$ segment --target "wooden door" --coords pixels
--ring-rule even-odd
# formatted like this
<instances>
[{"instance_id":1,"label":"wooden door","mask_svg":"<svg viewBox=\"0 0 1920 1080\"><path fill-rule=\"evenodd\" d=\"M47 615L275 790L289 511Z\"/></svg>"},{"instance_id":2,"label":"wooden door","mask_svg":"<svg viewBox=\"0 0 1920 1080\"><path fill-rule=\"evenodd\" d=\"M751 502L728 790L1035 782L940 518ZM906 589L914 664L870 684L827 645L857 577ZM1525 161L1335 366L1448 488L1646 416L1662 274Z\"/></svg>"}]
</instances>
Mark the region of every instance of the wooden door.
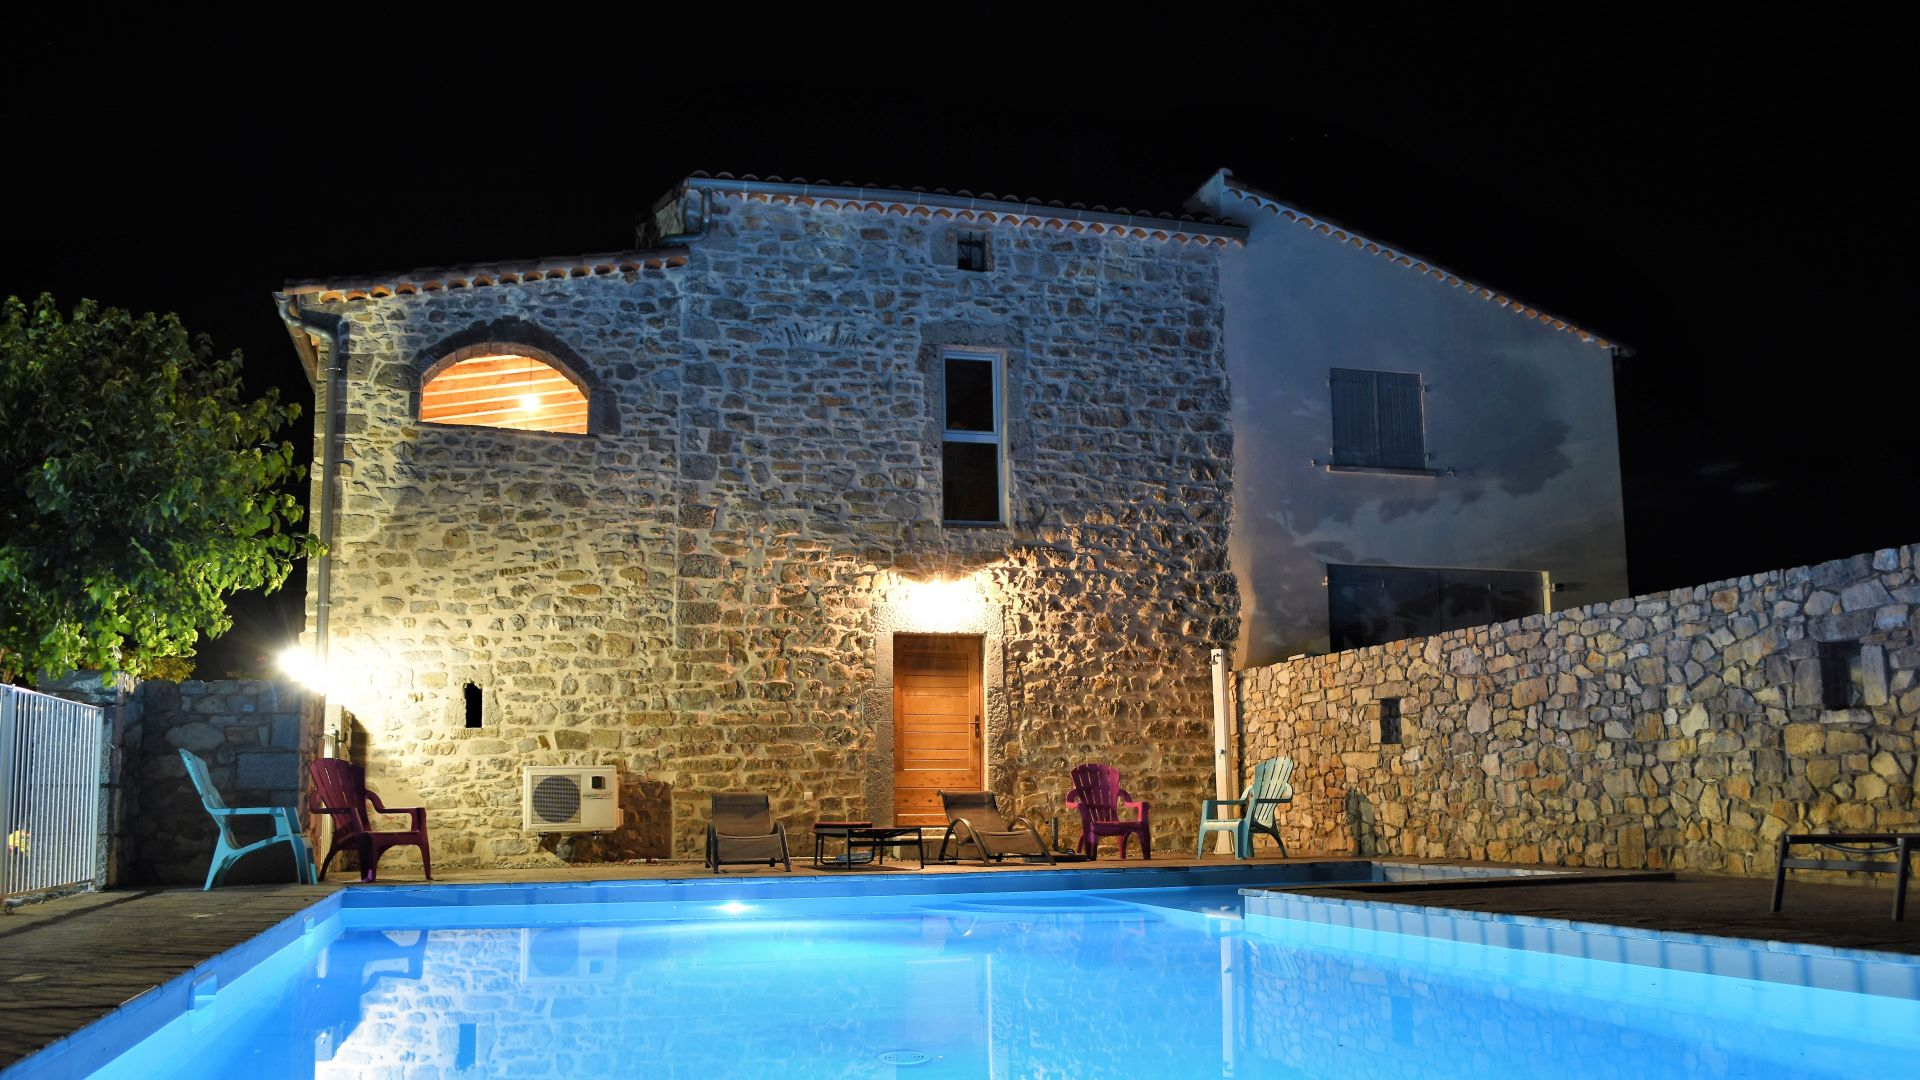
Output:
<instances>
[{"instance_id":1,"label":"wooden door","mask_svg":"<svg viewBox=\"0 0 1920 1080\"><path fill-rule=\"evenodd\" d=\"M982 641L978 636L924 635L895 635L894 648L894 824L944 827L947 822L938 794L940 790L979 790L984 788L983 741Z\"/></svg>"}]
</instances>

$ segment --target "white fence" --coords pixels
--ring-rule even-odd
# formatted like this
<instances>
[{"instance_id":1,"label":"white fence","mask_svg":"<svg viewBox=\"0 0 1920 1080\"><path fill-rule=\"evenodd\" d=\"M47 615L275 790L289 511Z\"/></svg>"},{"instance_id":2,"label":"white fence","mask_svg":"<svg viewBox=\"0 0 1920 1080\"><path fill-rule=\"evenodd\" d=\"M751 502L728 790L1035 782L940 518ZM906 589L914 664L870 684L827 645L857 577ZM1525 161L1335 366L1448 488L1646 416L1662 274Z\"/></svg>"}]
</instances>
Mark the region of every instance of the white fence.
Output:
<instances>
[{"instance_id":1,"label":"white fence","mask_svg":"<svg viewBox=\"0 0 1920 1080\"><path fill-rule=\"evenodd\" d=\"M103 708L8 686L0 685L0 898L64 887L97 884L103 863L100 830L109 732Z\"/></svg>"}]
</instances>

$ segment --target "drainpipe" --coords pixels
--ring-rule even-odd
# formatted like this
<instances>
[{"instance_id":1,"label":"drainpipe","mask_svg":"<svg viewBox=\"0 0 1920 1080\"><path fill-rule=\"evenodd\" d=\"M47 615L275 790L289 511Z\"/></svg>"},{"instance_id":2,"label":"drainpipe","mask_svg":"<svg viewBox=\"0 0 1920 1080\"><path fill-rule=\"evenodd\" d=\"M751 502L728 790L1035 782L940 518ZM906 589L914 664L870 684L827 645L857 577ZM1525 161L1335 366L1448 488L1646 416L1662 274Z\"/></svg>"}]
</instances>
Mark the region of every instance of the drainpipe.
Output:
<instances>
[{"instance_id":1,"label":"drainpipe","mask_svg":"<svg viewBox=\"0 0 1920 1080\"><path fill-rule=\"evenodd\" d=\"M1230 675L1225 650L1217 648L1211 650L1211 678L1212 684L1216 798L1224 800L1236 798L1238 793L1234 790L1229 745L1231 706L1228 696L1230 685ZM1228 833L1223 831L1216 833L1216 853L1226 854L1232 850ZM1243 813L1250 812L1250 808L1243 808Z\"/></svg>"},{"instance_id":2,"label":"drainpipe","mask_svg":"<svg viewBox=\"0 0 1920 1080\"><path fill-rule=\"evenodd\" d=\"M1230 713L1230 719L1234 733L1234 748L1233 759L1236 778L1243 767L1247 757L1245 718L1238 697L1238 689L1241 679L1239 672L1234 670L1228 670L1228 702Z\"/></svg>"},{"instance_id":3,"label":"drainpipe","mask_svg":"<svg viewBox=\"0 0 1920 1080\"><path fill-rule=\"evenodd\" d=\"M302 312L296 298L276 292L275 300L279 315L294 337L297 347L302 347L306 335L325 339L324 356L317 358L313 370L316 409L315 423L319 438L320 504L314 515L314 525L324 547L319 557L312 586L316 592L314 648L320 671L325 672L329 653L329 634L331 548L334 530L334 494L336 463L339 457L338 418L344 393L344 362L349 326L341 315ZM327 700L328 689L322 684L322 757L338 757L340 731ZM320 815L313 837L316 852L329 849L334 831L330 815Z\"/></svg>"},{"instance_id":4,"label":"drainpipe","mask_svg":"<svg viewBox=\"0 0 1920 1080\"><path fill-rule=\"evenodd\" d=\"M322 362L315 365L316 430L320 433L319 459L315 464L320 471L319 505L314 515L315 530L326 549L318 557L314 590L316 595L314 637L315 658L321 672L326 671L329 657L330 589L331 552L335 522L335 488L340 436L338 418L341 412L345 386L344 356L348 341L349 326L342 316L301 311L297 298L277 293L274 298L282 320L295 335L304 334L325 339ZM325 727L323 756L337 756L338 733L328 717L323 720ZM323 718L326 712L325 691L323 687Z\"/></svg>"}]
</instances>

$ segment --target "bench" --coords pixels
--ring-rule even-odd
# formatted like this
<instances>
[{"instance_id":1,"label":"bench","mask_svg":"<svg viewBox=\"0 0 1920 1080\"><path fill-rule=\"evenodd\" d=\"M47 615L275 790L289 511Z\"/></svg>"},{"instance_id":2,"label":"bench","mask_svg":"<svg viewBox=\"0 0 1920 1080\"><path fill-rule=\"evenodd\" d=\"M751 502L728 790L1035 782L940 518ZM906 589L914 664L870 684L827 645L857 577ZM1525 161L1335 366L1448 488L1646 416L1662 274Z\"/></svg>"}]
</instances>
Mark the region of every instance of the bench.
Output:
<instances>
[{"instance_id":1,"label":"bench","mask_svg":"<svg viewBox=\"0 0 1920 1080\"><path fill-rule=\"evenodd\" d=\"M1781 910L1786 871L1790 869L1812 869L1869 873L1895 873L1896 877L1892 914L1893 921L1902 921L1912 856L1920 852L1920 833L1833 833L1829 834L1785 834L1780 837L1770 911L1777 912ZM1872 861L1862 858L1843 859L1825 858L1789 858L1789 849L1795 846L1814 846L1851 856L1896 855L1894 862Z\"/></svg>"}]
</instances>

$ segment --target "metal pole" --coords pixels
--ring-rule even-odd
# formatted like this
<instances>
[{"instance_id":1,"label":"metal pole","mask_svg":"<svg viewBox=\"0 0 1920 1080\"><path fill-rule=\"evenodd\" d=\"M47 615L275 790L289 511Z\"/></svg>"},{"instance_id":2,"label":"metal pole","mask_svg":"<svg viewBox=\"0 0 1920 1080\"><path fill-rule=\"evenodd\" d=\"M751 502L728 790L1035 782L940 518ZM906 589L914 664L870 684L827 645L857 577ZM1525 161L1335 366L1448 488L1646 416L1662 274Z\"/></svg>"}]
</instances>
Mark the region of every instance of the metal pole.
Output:
<instances>
[{"instance_id":1,"label":"metal pole","mask_svg":"<svg viewBox=\"0 0 1920 1080\"><path fill-rule=\"evenodd\" d=\"M1236 797L1231 774L1232 764L1229 753L1229 708L1227 700L1228 673L1225 649L1216 648L1211 651L1211 663L1216 799L1232 799ZM1226 854L1232 850L1231 837L1227 831L1216 832L1216 854Z\"/></svg>"}]
</instances>

